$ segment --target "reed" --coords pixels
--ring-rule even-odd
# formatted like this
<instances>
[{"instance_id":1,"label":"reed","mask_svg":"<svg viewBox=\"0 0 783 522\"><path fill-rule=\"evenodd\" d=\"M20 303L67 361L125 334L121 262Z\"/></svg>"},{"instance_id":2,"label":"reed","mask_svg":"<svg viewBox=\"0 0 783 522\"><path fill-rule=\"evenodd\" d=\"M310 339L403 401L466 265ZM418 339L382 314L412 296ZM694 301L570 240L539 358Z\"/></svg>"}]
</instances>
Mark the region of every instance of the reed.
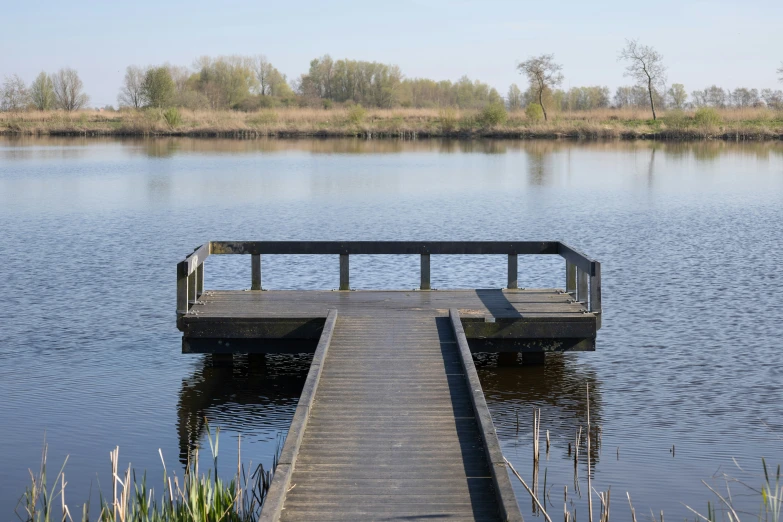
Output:
<instances>
[{"instance_id":1,"label":"reed","mask_svg":"<svg viewBox=\"0 0 783 522\"><path fill-rule=\"evenodd\" d=\"M101 136L106 135L137 136L181 136L251 138L272 137L288 138L301 137L351 137L412 139L430 137L476 138L545 138L699 140L705 139L746 140L783 139L783 112L765 108L730 108L714 110L715 118L707 120L697 118L696 111L664 111L658 120L651 120L646 112L638 109L600 109L585 111L555 112L547 123L531 119L522 111L512 111L504 121L488 122L479 110L449 108L441 109L398 108L394 109L358 109L354 107L337 107L332 109L283 107L249 112L222 110L153 109L112 111L88 110L70 113L59 111L0 112L0 134Z\"/></svg>"},{"instance_id":2,"label":"reed","mask_svg":"<svg viewBox=\"0 0 783 522\"><path fill-rule=\"evenodd\" d=\"M129 462L127 469L120 470L119 446L110 452L112 475L111 498L100 497L98 522L255 522L258 518L272 479L281 447L280 438L272 470L266 470L259 464L251 474L241 463L241 437L238 441L238 460L236 473L228 482L218 476L219 428L212 433L207 424L207 434L212 460L212 468L200 475L198 469L198 453L188 462L183 477L168 471L160 449L159 454L164 468L161 493L156 496L155 489L147 484L146 472L139 476ZM47 490L46 477L47 455L48 446L44 444L40 470L36 476L30 471L31 482L20 499L16 512L22 522L74 522L65 499L66 480L64 472L65 462L55 478L53 487ZM81 522L90 522L89 501L82 506ZM55 515L58 497L60 512Z\"/></svg>"}]
</instances>

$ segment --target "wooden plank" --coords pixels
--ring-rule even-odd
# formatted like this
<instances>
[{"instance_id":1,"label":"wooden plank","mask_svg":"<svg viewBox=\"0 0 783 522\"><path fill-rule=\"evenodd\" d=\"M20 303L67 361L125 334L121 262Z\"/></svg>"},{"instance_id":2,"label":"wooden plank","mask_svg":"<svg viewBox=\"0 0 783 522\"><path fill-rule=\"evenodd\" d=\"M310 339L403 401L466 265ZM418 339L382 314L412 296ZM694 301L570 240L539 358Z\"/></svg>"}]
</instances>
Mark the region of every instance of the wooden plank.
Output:
<instances>
[{"instance_id":1,"label":"wooden plank","mask_svg":"<svg viewBox=\"0 0 783 522\"><path fill-rule=\"evenodd\" d=\"M323 367L332 339L338 314L337 310L330 310L306 380L280 456L278 466L276 470L260 515L260 521L270 522L279 519L299 451L299 447L307 425L308 419L321 377Z\"/></svg>"},{"instance_id":2,"label":"wooden plank","mask_svg":"<svg viewBox=\"0 0 783 522\"><path fill-rule=\"evenodd\" d=\"M211 241L211 251L212 255L229 254L275 254L292 255L313 254L398 255L429 254L475 255L509 254L513 253L525 255L538 254L558 254L560 243L555 241L438 241L431 242L421 241Z\"/></svg>"},{"instance_id":3,"label":"wooden plank","mask_svg":"<svg viewBox=\"0 0 783 522\"><path fill-rule=\"evenodd\" d=\"M459 352L468 383L469 392L476 414L479 428L481 432L487 459L489 461L498 502L501 508L501 518L510 522L515 521L522 522L523 518L511 485L500 445L475 367L462 324L457 309L450 309L450 319L459 348Z\"/></svg>"},{"instance_id":4,"label":"wooden plank","mask_svg":"<svg viewBox=\"0 0 783 522\"><path fill-rule=\"evenodd\" d=\"M558 241L557 253L567 261L571 262L575 266L591 275L594 275L594 265L595 261L568 245Z\"/></svg>"},{"instance_id":5,"label":"wooden plank","mask_svg":"<svg viewBox=\"0 0 783 522\"><path fill-rule=\"evenodd\" d=\"M566 292L571 295L575 300L576 296L576 291L577 287L576 280L576 266L572 263L570 261L566 261Z\"/></svg>"}]
</instances>

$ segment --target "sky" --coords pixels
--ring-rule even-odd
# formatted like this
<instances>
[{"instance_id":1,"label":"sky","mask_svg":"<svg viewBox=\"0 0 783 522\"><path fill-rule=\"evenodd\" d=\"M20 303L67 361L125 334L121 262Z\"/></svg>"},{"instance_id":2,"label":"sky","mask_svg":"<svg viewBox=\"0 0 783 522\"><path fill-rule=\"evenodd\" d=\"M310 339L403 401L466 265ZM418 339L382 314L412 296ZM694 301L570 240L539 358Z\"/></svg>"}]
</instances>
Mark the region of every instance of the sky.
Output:
<instances>
[{"instance_id":1,"label":"sky","mask_svg":"<svg viewBox=\"0 0 783 522\"><path fill-rule=\"evenodd\" d=\"M464 75L487 82L505 95L511 83L526 84L514 66L530 56L553 53L565 76L562 86L607 85L612 89L630 83L617 56L628 37L655 48L664 56L669 83L683 83L688 92L714 84L729 87L783 88L775 72L783 60L783 0L723 1L659 0L654 2L485 0L479 1L401 0L390 2L342 0L327 1L139 0L132 2L60 1L43 0L23 2L5 1L0 14L0 79L18 73L28 84L41 71L53 72L66 65L79 71L92 106L115 105L126 66L169 63L190 66L199 55L263 54L291 80L307 71L310 60L328 53L333 57L399 64L405 76L455 80Z\"/></svg>"}]
</instances>

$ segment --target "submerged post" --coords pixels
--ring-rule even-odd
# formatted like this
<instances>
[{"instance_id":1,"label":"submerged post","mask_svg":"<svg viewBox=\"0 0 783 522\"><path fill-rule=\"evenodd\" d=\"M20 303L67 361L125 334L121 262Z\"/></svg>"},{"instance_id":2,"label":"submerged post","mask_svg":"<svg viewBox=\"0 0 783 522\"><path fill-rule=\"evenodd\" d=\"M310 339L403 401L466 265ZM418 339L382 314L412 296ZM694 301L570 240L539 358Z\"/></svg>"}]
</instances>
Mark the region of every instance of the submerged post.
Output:
<instances>
[{"instance_id":1,"label":"submerged post","mask_svg":"<svg viewBox=\"0 0 783 522\"><path fill-rule=\"evenodd\" d=\"M262 290L261 269L261 254L251 254L251 290Z\"/></svg>"},{"instance_id":2,"label":"submerged post","mask_svg":"<svg viewBox=\"0 0 783 522\"><path fill-rule=\"evenodd\" d=\"M340 254L340 283L339 290L344 291L350 290L349 275L349 254Z\"/></svg>"},{"instance_id":3,"label":"submerged post","mask_svg":"<svg viewBox=\"0 0 783 522\"><path fill-rule=\"evenodd\" d=\"M420 287L421 290L431 290L430 275L430 254L421 254L421 264Z\"/></svg>"},{"instance_id":4,"label":"submerged post","mask_svg":"<svg viewBox=\"0 0 783 522\"><path fill-rule=\"evenodd\" d=\"M570 294L576 299L576 266L570 262L566 260L566 292Z\"/></svg>"},{"instance_id":5,"label":"submerged post","mask_svg":"<svg viewBox=\"0 0 783 522\"><path fill-rule=\"evenodd\" d=\"M512 254L508 254L508 280L507 289L518 289L518 254L514 253Z\"/></svg>"}]
</instances>

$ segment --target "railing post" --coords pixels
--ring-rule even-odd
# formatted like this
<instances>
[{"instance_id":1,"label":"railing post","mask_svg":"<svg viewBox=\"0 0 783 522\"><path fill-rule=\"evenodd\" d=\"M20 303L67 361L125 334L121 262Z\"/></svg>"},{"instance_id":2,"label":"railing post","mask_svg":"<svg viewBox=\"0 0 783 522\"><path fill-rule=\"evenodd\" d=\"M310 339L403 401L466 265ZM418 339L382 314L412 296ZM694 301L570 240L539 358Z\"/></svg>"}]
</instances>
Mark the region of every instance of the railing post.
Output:
<instances>
[{"instance_id":1,"label":"railing post","mask_svg":"<svg viewBox=\"0 0 783 522\"><path fill-rule=\"evenodd\" d=\"M261 254L251 254L251 290L262 290L261 267Z\"/></svg>"},{"instance_id":2,"label":"railing post","mask_svg":"<svg viewBox=\"0 0 783 522\"><path fill-rule=\"evenodd\" d=\"M197 300L196 289L197 291L197 272L195 271L188 275L188 298L190 302Z\"/></svg>"},{"instance_id":3,"label":"railing post","mask_svg":"<svg viewBox=\"0 0 783 522\"><path fill-rule=\"evenodd\" d=\"M420 290L431 290L430 275L431 272L430 267L430 254L426 253L427 254L421 254L421 263L420 286Z\"/></svg>"},{"instance_id":4,"label":"railing post","mask_svg":"<svg viewBox=\"0 0 783 522\"><path fill-rule=\"evenodd\" d=\"M203 262L198 265L196 273L197 274L197 278L196 299L197 299L203 294L204 286L204 266Z\"/></svg>"},{"instance_id":5,"label":"railing post","mask_svg":"<svg viewBox=\"0 0 783 522\"><path fill-rule=\"evenodd\" d=\"M189 282L187 272L187 263L183 261L177 265L177 314L187 314L189 306L188 293Z\"/></svg>"},{"instance_id":6,"label":"railing post","mask_svg":"<svg viewBox=\"0 0 783 522\"><path fill-rule=\"evenodd\" d=\"M514 253L515 254L508 254L508 280L507 289L518 289L518 254Z\"/></svg>"},{"instance_id":7,"label":"railing post","mask_svg":"<svg viewBox=\"0 0 783 522\"><path fill-rule=\"evenodd\" d=\"M590 276L590 311L596 314L596 327L601 328L602 316L601 291L601 267L600 262L594 262L595 270L595 275Z\"/></svg>"},{"instance_id":8,"label":"railing post","mask_svg":"<svg viewBox=\"0 0 783 522\"><path fill-rule=\"evenodd\" d=\"M570 294L576 299L576 267L570 262L566 260L566 292Z\"/></svg>"},{"instance_id":9,"label":"railing post","mask_svg":"<svg viewBox=\"0 0 783 522\"><path fill-rule=\"evenodd\" d=\"M340 283L339 290L350 290L349 275L349 254L340 254Z\"/></svg>"},{"instance_id":10,"label":"railing post","mask_svg":"<svg viewBox=\"0 0 783 522\"><path fill-rule=\"evenodd\" d=\"M580 302L587 306L588 302L588 277L587 272L583 271L581 268L577 267L577 295L576 299Z\"/></svg>"}]
</instances>

